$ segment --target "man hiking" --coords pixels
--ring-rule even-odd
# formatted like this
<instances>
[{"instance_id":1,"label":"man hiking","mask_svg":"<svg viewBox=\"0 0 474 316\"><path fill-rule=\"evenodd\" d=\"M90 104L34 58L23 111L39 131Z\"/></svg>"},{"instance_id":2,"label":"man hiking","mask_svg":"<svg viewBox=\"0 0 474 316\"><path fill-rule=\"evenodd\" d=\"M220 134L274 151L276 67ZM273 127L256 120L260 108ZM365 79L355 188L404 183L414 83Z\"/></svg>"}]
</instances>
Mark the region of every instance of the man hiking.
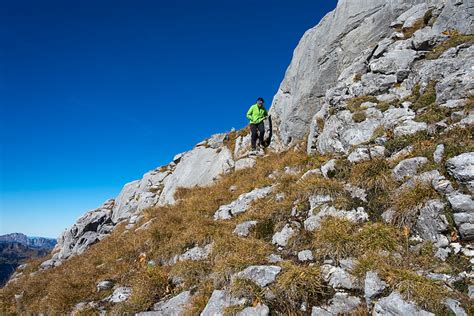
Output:
<instances>
[{"instance_id":1,"label":"man hiking","mask_svg":"<svg viewBox=\"0 0 474 316\"><path fill-rule=\"evenodd\" d=\"M268 115L267 111L264 107L264 102L263 98L259 97L256 102L256 104L252 105L249 109L247 113L247 118L250 120L251 138L252 153L255 154L256 152L256 147L257 137L259 140L260 146L263 147L264 141L264 136L265 130L263 121Z\"/></svg>"}]
</instances>

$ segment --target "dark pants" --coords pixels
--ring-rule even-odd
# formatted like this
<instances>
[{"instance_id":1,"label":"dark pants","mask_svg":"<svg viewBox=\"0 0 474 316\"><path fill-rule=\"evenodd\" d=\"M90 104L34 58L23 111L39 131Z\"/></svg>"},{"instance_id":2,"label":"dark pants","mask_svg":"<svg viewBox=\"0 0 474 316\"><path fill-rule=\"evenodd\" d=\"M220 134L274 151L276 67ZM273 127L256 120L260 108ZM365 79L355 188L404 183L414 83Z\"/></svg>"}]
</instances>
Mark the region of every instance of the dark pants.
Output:
<instances>
[{"instance_id":1,"label":"dark pants","mask_svg":"<svg viewBox=\"0 0 474 316\"><path fill-rule=\"evenodd\" d=\"M261 146L263 146L265 129L264 127L264 123L263 121L257 124L250 124L251 134L251 145L253 150L257 149L256 148L256 142L258 137L260 145Z\"/></svg>"}]
</instances>

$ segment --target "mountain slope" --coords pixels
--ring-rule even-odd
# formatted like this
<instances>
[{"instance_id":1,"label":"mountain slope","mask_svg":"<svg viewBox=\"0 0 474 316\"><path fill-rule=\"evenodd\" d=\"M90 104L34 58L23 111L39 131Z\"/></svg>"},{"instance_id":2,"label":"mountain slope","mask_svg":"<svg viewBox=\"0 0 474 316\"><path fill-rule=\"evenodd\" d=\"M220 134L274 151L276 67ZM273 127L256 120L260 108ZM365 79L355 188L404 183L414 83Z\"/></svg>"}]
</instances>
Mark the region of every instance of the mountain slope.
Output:
<instances>
[{"instance_id":1,"label":"mountain slope","mask_svg":"<svg viewBox=\"0 0 474 316\"><path fill-rule=\"evenodd\" d=\"M357 9L351 1L341 1L336 11L328 15L315 30L325 29L340 16L356 22L353 30L362 44L365 30L369 30L366 50L346 53L327 59L337 66L337 80L331 75L314 108L304 102L289 103L285 109L297 108L306 118L289 119L274 101L280 150L258 158L246 156L249 135L245 130L215 135L183 155L177 155L172 163L147 173L143 179L128 184L117 198L86 214L62 236L55 254L47 262L33 261L0 292L2 312L85 313L109 312L117 315L148 311L143 314L236 315L300 314L325 315L352 314L394 315L474 314L472 277L474 226L474 190L473 7L472 1L392 1L383 6L371 1L362 1ZM291 68L302 66L301 71L288 70L286 80L293 80L298 93L311 95L317 81L303 70L308 69L319 77L325 70L313 57L322 54L319 42L336 43L351 33L343 30L341 38L329 32L312 39L306 35L296 52ZM381 24L377 11L387 19ZM299 55L299 49L312 53Z\"/></svg>"}]
</instances>

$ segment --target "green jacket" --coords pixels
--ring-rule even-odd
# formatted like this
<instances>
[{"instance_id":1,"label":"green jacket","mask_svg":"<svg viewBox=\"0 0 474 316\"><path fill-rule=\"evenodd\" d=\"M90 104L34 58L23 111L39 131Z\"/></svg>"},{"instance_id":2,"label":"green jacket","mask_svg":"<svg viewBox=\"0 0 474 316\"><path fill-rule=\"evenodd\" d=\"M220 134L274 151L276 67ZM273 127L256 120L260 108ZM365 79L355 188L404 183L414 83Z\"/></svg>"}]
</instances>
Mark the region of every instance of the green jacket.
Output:
<instances>
[{"instance_id":1,"label":"green jacket","mask_svg":"<svg viewBox=\"0 0 474 316\"><path fill-rule=\"evenodd\" d=\"M268 116L267 110L262 106L260 109L257 104L253 104L249 109L246 115L250 122L250 124L257 124L263 121L266 116Z\"/></svg>"}]
</instances>

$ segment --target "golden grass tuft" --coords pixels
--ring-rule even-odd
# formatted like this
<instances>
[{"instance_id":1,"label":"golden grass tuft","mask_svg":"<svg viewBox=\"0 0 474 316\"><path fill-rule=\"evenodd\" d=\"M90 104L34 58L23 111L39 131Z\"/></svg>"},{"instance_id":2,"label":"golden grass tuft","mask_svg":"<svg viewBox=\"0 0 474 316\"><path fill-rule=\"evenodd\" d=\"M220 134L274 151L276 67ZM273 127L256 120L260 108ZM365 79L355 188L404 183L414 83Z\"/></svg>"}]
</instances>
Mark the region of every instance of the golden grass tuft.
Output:
<instances>
[{"instance_id":1,"label":"golden grass tuft","mask_svg":"<svg viewBox=\"0 0 474 316\"><path fill-rule=\"evenodd\" d=\"M437 192L432 188L431 183L417 181L413 186L407 186L396 193L392 199L392 209L394 212L392 220L393 224L399 227L411 227L415 218L419 211L423 206L424 203L430 199L438 198Z\"/></svg>"},{"instance_id":2,"label":"golden grass tuft","mask_svg":"<svg viewBox=\"0 0 474 316\"><path fill-rule=\"evenodd\" d=\"M277 309L289 314L300 312L299 308L303 302L310 306L320 304L324 298L329 296L333 290L323 283L319 267L313 266L297 265L290 261L286 261L281 263L282 271L278 276L275 284L271 286L271 289L277 297L272 304L277 305Z\"/></svg>"},{"instance_id":3,"label":"golden grass tuft","mask_svg":"<svg viewBox=\"0 0 474 316\"><path fill-rule=\"evenodd\" d=\"M338 261L341 259L353 256L356 252L355 235L357 226L347 219L331 217L327 217L322 220L319 228L314 233L314 237L312 245L316 252L316 256L322 259L329 258Z\"/></svg>"},{"instance_id":4,"label":"golden grass tuft","mask_svg":"<svg viewBox=\"0 0 474 316\"><path fill-rule=\"evenodd\" d=\"M358 123L362 122L366 119L366 115L365 112L361 111L357 111L352 114L352 118L354 122Z\"/></svg>"}]
</instances>

